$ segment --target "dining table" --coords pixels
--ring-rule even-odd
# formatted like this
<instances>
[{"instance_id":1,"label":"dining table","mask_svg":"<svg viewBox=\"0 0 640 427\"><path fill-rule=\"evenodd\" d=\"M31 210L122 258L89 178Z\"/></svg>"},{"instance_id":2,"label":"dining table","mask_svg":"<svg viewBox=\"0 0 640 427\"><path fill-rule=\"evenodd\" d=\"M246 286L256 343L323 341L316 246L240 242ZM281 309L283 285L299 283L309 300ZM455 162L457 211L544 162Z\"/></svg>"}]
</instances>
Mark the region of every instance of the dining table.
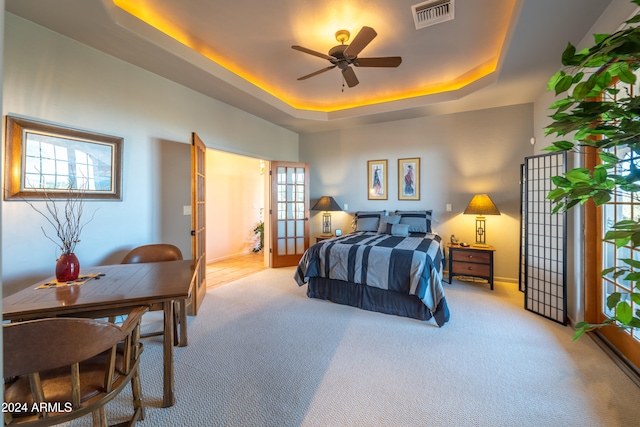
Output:
<instances>
[{"instance_id":1,"label":"dining table","mask_svg":"<svg viewBox=\"0 0 640 427\"><path fill-rule=\"evenodd\" d=\"M195 283L197 267L192 260L181 260L149 263L107 265L82 268L78 280L73 282L57 283L55 277L46 279L2 299L3 320L12 322L51 317L108 317L128 313L135 306L161 306L164 313L163 330L163 408L175 405L173 352L174 338L174 303L179 306L178 321L180 332L176 343L180 346L187 346L186 319L186 304Z\"/></svg>"}]
</instances>

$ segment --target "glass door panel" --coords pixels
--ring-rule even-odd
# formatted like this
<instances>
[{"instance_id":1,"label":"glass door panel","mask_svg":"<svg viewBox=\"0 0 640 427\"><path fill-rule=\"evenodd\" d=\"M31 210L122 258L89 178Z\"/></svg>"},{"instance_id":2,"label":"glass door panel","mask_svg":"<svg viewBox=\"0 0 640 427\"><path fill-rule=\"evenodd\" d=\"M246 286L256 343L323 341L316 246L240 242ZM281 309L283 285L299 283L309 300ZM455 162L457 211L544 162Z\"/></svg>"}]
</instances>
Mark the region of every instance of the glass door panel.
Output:
<instances>
[{"instance_id":1,"label":"glass door panel","mask_svg":"<svg viewBox=\"0 0 640 427\"><path fill-rule=\"evenodd\" d=\"M601 219L596 221L597 215L594 211L595 218L585 217L587 227L595 227L597 236L604 236L607 231L612 230L614 224L623 220L640 220L640 199L638 194L617 190L610 201L600 207ZM598 276L595 282L594 296L597 302L592 310L586 312L587 319L592 315L592 311L597 311L595 320L599 323L610 317L614 316L616 310L607 308L607 299L613 292L620 292L623 300L631 305L633 312L640 309L639 305L634 303L628 295L636 284L624 279L626 275L616 277L611 273L604 276ZM622 329L612 326L600 329L598 333L635 365L640 368L640 330ZM593 259L587 258L586 263L594 262L599 268L598 274L601 270L613 267L629 267L621 259L629 259L640 260L640 249L629 245L617 249L614 240L602 240L599 254L592 255ZM609 151L623 160L615 172L620 175L628 175L631 171L640 167L640 153L627 147L614 147ZM618 87L620 96L632 96L637 87ZM606 94L605 100L616 102L616 95ZM615 85L623 86L619 82Z\"/></svg>"},{"instance_id":2,"label":"glass door panel","mask_svg":"<svg viewBox=\"0 0 640 427\"><path fill-rule=\"evenodd\" d=\"M308 247L309 237L308 213L309 209L308 164L304 163L278 162L272 162L272 191L275 216L272 214L273 228L276 232L274 238L275 245L272 251L272 266L277 267L296 265L302 255Z\"/></svg>"}]
</instances>

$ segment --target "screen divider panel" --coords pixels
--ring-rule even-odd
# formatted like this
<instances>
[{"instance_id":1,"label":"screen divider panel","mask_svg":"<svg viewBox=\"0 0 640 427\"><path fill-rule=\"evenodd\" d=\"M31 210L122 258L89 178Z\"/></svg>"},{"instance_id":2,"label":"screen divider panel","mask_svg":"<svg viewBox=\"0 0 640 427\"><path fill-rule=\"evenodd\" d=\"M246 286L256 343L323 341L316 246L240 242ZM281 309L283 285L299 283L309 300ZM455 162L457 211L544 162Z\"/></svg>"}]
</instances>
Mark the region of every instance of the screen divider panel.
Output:
<instances>
[{"instance_id":1,"label":"screen divider panel","mask_svg":"<svg viewBox=\"0 0 640 427\"><path fill-rule=\"evenodd\" d=\"M554 205L547 199L547 195L554 187L550 177L562 175L566 170L566 153L552 153L525 158L523 181L523 213L524 251L525 309L562 324L567 325L566 294L566 224L567 216L565 212L552 213Z\"/></svg>"},{"instance_id":2,"label":"screen divider panel","mask_svg":"<svg viewBox=\"0 0 640 427\"><path fill-rule=\"evenodd\" d=\"M519 271L518 275L519 285L519 290L524 293L525 289L525 259L524 255L525 251L525 222L523 217L525 209L524 184L525 165L521 163L520 168L520 182L519 180L521 197L520 206L520 232L519 237L520 241L519 254Z\"/></svg>"}]
</instances>

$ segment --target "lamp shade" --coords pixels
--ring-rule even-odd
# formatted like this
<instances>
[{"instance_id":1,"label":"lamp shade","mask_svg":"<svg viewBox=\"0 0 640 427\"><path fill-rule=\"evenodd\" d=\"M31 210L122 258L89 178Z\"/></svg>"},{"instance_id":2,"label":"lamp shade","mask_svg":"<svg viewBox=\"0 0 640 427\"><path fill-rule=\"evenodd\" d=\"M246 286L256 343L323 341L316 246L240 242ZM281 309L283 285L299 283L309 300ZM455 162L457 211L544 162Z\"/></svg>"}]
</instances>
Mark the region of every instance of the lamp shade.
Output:
<instances>
[{"instance_id":1,"label":"lamp shade","mask_svg":"<svg viewBox=\"0 0 640 427\"><path fill-rule=\"evenodd\" d=\"M500 212L487 194L476 194L469 203L464 212L464 214L487 215L500 215Z\"/></svg>"},{"instance_id":2,"label":"lamp shade","mask_svg":"<svg viewBox=\"0 0 640 427\"><path fill-rule=\"evenodd\" d=\"M331 196L322 196L316 203L311 210L322 211L342 211L342 209L337 203Z\"/></svg>"}]
</instances>

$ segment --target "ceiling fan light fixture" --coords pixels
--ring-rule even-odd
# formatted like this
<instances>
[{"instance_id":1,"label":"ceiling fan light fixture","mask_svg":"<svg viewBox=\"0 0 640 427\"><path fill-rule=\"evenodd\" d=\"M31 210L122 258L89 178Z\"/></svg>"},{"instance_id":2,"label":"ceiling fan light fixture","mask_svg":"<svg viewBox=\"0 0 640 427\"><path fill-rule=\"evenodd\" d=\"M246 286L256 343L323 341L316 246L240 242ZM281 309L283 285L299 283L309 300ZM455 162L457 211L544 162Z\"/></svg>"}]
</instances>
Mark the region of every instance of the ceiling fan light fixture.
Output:
<instances>
[{"instance_id":1,"label":"ceiling fan light fixture","mask_svg":"<svg viewBox=\"0 0 640 427\"><path fill-rule=\"evenodd\" d=\"M344 44L349 40L350 34L347 30L340 30L336 32L336 38L341 44L330 49L328 55L297 45L290 46L295 50L328 60L331 64L330 66L298 78L297 80L305 80L337 67L341 70L345 81L349 87L354 87L359 83L354 71L350 65L357 67L398 67L402 61L402 58L398 56L392 57L378 57L362 58L358 57L359 53L378 35L372 27L363 26L350 44Z\"/></svg>"},{"instance_id":2,"label":"ceiling fan light fixture","mask_svg":"<svg viewBox=\"0 0 640 427\"><path fill-rule=\"evenodd\" d=\"M350 35L350 32L346 30L340 30L335 33L336 40L342 44L346 43L349 39Z\"/></svg>"}]
</instances>

